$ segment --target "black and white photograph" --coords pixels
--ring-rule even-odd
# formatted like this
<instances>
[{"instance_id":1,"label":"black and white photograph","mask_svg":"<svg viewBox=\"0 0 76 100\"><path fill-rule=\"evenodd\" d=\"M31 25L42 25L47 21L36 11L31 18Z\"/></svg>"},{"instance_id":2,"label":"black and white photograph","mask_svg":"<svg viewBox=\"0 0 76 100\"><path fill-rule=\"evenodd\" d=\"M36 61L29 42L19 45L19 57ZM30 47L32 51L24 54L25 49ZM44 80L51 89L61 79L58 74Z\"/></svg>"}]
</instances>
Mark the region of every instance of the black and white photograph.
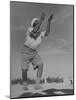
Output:
<instances>
[{"instance_id":1,"label":"black and white photograph","mask_svg":"<svg viewBox=\"0 0 76 100\"><path fill-rule=\"evenodd\" d=\"M57 96L74 95L74 5L60 4L42 3L22 2L14 1L10 1L10 98L27 98L38 97Z\"/></svg>"}]
</instances>

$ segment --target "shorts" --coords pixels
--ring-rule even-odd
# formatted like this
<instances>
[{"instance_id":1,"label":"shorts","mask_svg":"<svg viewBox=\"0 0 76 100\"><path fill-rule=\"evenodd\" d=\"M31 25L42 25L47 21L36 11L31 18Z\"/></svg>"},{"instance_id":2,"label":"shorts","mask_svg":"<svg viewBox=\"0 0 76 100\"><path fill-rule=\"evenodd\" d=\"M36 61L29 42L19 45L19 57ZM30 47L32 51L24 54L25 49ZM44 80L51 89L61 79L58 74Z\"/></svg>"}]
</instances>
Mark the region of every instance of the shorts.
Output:
<instances>
[{"instance_id":1,"label":"shorts","mask_svg":"<svg viewBox=\"0 0 76 100\"><path fill-rule=\"evenodd\" d=\"M21 54L21 69L28 69L31 62L33 66L34 69L37 65L39 65L43 64L41 59L37 51L30 48L26 46L24 46L22 51Z\"/></svg>"}]
</instances>

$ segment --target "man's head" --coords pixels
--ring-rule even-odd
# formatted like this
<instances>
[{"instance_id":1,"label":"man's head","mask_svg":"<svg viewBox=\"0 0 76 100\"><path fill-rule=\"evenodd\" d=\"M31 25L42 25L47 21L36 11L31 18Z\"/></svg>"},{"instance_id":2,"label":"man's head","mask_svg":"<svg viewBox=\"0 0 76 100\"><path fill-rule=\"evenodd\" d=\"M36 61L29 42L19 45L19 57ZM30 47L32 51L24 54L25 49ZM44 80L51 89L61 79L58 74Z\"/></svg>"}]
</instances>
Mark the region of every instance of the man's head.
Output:
<instances>
[{"instance_id":1,"label":"man's head","mask_svg":"<svg viewBox=\"0 0 76 100\"><path fill-rule=\"evenodd\" d=\"M33 18L32 22L31 23L31 27L35 27L39 22L40 21L39 18Z\"/></svg>"},{"instance_id":2,"label":"man's head","mask_svg":"<svg viewBox=\"0 0 76 100\"><path fill-rule=\"evenodd\" d=\"M31 21L31 26L34 27L38 24L39 24L41 20L41 22L45 19L45 15L46 16L44 12L42 12L40 18L33 18L32 23Z\"/></svg>"}]
</instances>

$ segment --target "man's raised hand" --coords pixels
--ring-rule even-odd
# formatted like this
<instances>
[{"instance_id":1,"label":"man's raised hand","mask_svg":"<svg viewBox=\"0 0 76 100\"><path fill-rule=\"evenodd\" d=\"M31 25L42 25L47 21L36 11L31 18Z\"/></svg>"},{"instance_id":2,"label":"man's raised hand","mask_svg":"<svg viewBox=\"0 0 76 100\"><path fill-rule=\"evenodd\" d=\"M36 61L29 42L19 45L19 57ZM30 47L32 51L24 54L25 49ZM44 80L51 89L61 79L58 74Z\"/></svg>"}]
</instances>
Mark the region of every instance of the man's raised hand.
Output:
<instances>
[{"instance_id":1,"label":"man's raised hand","mask_svg":"<svg viewBox=\"0 0 76 100\"><path fill-rule=\"evenodd\" d=\"M49 16L48 21L51 21L53 19L54 15L53 14Z\"/></svg>"}]
</instances>

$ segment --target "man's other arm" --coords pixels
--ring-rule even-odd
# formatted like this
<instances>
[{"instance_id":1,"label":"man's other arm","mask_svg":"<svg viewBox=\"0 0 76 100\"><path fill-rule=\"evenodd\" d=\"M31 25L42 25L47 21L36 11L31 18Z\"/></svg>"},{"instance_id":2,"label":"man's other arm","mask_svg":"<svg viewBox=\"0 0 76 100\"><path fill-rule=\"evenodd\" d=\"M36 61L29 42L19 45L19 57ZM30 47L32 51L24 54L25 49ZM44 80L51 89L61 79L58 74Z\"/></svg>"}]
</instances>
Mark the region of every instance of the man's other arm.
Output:
<instances>
[{"instance_id":1,"label":"man's other arm","mask_svg":"<svg viewBox=\"0 0 76 100\"><path fill-rule=\"evenodd\" d=\"M48 19L47 26L46 27L46 31L45 36L48 36L50 32L50 25L54 15L52 14Z\"/></svg>"}]
</instances>

